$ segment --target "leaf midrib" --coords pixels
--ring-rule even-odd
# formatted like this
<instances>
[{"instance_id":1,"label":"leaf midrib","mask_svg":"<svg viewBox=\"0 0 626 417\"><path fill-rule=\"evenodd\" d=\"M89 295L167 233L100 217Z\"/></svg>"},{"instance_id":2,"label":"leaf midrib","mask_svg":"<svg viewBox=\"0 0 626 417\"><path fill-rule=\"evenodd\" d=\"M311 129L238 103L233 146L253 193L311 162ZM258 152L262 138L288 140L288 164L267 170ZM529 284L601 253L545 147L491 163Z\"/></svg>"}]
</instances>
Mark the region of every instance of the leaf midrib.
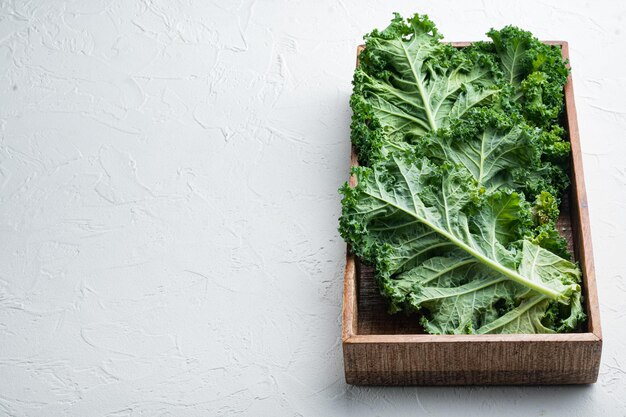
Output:
<instances>
[{"instance_id":1,"label":"leaf midrib","mask_svg":"<svg viewBox=\"0 0 626 417\"><path fill-rule=\"evenodd\" d=\"M518 55L518 51L520 47L520 42L518 42L515 49L513 53L513 57L510 68L509 67L510 77L510 84L512 85L516 85L513 83L514 79L514 73L513 71L515 67L515 62L517 59Z\"/></svg>"},{"instance_id":2,"label":"leaf midrib","mask_svg":"<svg viewBox=\"0 0 626 417\"><path fill-rule=\"evenodd\" d=\"M426 115L430 126L433 131L437 130L437 126L432 114L430 107L430 97L426 93L414 67L413 62L410 58L407 50L403 42L400 42L402 48L408 63L413 75L415 82L423 102Z\"/></svg>"}]
</instances>

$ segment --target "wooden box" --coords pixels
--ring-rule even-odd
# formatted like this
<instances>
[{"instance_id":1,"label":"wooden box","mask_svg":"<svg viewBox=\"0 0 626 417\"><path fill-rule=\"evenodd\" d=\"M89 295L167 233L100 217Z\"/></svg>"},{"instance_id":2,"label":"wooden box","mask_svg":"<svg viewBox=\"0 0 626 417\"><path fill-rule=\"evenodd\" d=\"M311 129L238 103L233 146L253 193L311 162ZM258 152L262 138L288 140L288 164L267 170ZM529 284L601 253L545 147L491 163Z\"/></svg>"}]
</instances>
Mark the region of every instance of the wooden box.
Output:
<instances>
[{"instance_id":1,"label":"wooden box","mask_svg":"<svg viewBox=\"0 0 626 417\"><path fill-rule=\"evenodd\" d=\"M401 314L391 315L387 314L387 303L379 293L371 268L361 264L348 250L344 279L343 320L343 350L346 383L361 385L485 385L508 384L583 384L596 382L600 363L602 341L587 204L572 82L571 75L565 87L565 121L571 144L571 185L569 195L563 196L559 229L568 240L572 251L583 272L583 291L588 319L582 333L552 334L473 335L436 335L424 334L417 317ZM560 46L565 59L569 58L567 42L548 42ZM353 165L359 163L353 148L351 159ZM459 48L469 43L452 43Z\"/></svg>"}]
</instances>

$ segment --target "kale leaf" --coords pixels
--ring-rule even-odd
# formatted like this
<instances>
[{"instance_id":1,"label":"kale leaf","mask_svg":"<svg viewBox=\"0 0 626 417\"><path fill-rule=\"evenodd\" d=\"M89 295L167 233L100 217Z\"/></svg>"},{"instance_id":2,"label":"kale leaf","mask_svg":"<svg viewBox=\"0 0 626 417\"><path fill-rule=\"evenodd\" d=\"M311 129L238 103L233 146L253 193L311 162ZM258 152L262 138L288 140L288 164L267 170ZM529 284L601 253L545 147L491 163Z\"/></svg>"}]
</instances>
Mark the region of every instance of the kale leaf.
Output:
<instances>
[{"instance_id":1,"label":"kale leaf","mask_svg":"<svg viewBox=\"0 0 626 417\"><path fill-rule=\"evenodd\" d=\"M489 323L484 317L494 317L494 306L504 303L512 308L510 314L530 297L545 311L550 299L577 309L580 273L574 264L523 238L530 223L528 205L519 194L512 192L481 193L477 183L467 170L448 164L437 167L427 159L415 159L413 155L397 152L375 169L367 168L356 169L357 187L343 187L344 199L340 230L356 255L376 266L376 277L383 292L391 302L392 310L428 308L429 312L424 321L425 328L432 333L482 332ZM549 330L529 319L535 332L545 332ZM501 324L496 331L507 332L513 328ZM526 317L529 309L522 309Z\"/></svg>"}]
</instances>

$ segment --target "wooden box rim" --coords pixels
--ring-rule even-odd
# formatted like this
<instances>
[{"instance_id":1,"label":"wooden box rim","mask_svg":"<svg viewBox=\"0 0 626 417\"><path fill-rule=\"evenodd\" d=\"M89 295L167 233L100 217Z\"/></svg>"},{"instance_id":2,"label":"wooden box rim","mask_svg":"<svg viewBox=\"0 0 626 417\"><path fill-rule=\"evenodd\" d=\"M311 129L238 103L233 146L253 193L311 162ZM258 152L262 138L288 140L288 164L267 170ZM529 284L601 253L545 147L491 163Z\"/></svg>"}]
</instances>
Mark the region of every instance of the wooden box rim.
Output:
<instances>
[{"instance_id":1,"label":"wooden box rim","mask_svg":"<svg viewBox=\"0 0 626 417\"><path fill-rule=\"evenodd\" d=\"M345 269L342 317L342 341L344 345L353 344L384 344L453 343L479 342L484 343L566 342L601 342L602 336L597 295L586 191L584 180L582 158L571 72L564 87L565 99L565 111L568 122L568 131L571 147L572 169L572 192L577 196L572 203L576 205L577 218L573 218L579 226L581 246L579 250L579 262L583 275L583 287L586 292L587 321L588 331L580 333L536 334L515 334L457 335L407 334L385 335L359 335L356 330L358 317L357 304L357 275L355 257L348 249ZM569 59L569 49L567 41L543 41L547 44L560 46L564 59ZM469 45L473 42L449 42L453 47L464 47ZM357 164L356 155L353 148L351 158L351 167ZM357 50L357 64L359 54L365 45L358 45Z\"/></svg>"}]
</instances>

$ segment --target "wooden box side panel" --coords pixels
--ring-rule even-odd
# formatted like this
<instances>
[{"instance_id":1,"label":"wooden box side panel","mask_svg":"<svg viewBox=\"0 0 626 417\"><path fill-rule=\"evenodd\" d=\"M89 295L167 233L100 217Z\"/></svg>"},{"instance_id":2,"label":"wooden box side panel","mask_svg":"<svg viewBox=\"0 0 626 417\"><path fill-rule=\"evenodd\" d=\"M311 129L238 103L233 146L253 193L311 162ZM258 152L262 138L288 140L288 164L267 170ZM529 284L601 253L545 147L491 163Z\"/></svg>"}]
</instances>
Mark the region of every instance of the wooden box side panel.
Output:
<instances>
[{"instance_id":1,"label":"wooden box side panel","mask_svg":"<svg viewBox=\"0 0 626 417\"><path fill-rule=\"evenodd\" d=\"M347 383L358 385L490 385L513 384L582 384L596 382L598 373L600 352L601 347L599 341L577 342L578 343L537 341L529 342L485 342L471 341L454 343L429 342L423 343L348 343L344 345L344 357Z\"/></svg>"},{"instance_id":2,"label":"wooden box side panel","mask_svg":"<svg viewBox=\"0 0 626 417\"><path fill-rule=\"evenodd\" d=\"M580 264L583 274L583 293L588 319L588 331L592 333L600 340L602 338L593 254L587 199L578 125L576 115L576 110L572 77L571 72L564 87L565 99L565 123L567 128L571 150L571 210L570 214L576 259ZM550 43L560 45L563 58L569 61L569 48L567 42L548 42Z\"/></svg>"}]
</instances>

